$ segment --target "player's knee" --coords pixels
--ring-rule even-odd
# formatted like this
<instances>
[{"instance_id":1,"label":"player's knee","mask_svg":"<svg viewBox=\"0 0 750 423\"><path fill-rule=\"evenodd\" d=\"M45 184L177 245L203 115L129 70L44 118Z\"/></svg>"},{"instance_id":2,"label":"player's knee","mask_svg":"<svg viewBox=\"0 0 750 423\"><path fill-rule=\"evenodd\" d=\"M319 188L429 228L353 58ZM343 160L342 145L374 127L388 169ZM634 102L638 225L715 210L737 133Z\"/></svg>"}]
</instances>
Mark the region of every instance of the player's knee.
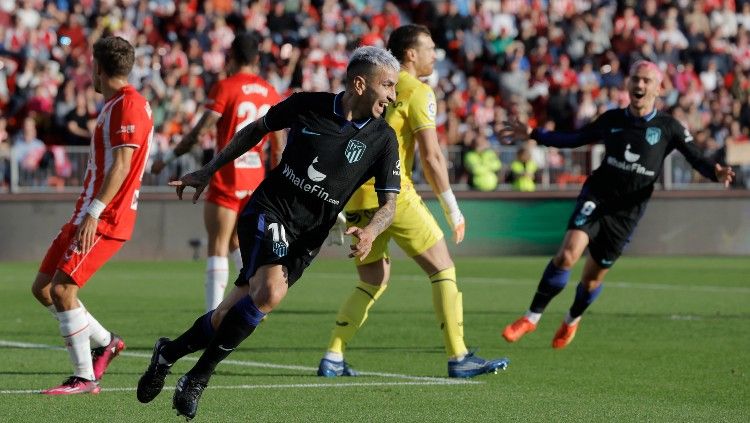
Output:
<instances>
[{"instance_id":1,"label":"player's knee","mask_svg":"<svg viewBox=\"0 0 750 423\"><path fill-rule=\"evenodd\" d=\"M285 284L267 284L264 288L259 290L252 296L255 304L260 310L266 313L270 312L274 308L283 300L287 292L287 288Z\"/></svg>"},{"instance_id":2,"label":"player's knee","mask_svg":"<svg viewBox=\"0 0 750 423\"><path fill-rule=\"evenodd\" d=\"M267 304L270 308L274 308L282 301L285 296L287 292L286 286L282 287L276 286L269 290L269 294L267 300Z\"/></svg>"},{"instance_id":3,"label":"player's knee","mask_svg":"<svg viewBox=\"0 0 750 423\"><path fill-rule=\"evenodd\" d=\"M432 274L437 273L455 266L443 238L438 243L420 255L414 257L415 260L427 274Z\"/></svg>"},{"instance_id":4,"label":"player's knee","mask_svg":"<svg viewBox=\"0 0 750 423\"><path fill-rule=\"evenodd\" d=\"M448 254L444 257L439 258L441 259L435 261L433 265L434 271L428 271L429 274L433 274L445 271L445 270L456 267Z\"/></svg>"},{"instance_id":5,"label":"player's knee","mask_svg":"<svg viewBox=\"0 0 750 423\"><path fill-rule=\"evenodd\" d=\"M49 289L36 284L32 284L31 291L33 295L38 301L44 305L48 305L51 301Z\"/></svg>"},{"instance_id":6,"label":"player's knee","mask_svg":"<svg viewBox=\"0 0 750 423\"><path fill-rule=\"evenodd\" d=\"M563 269L569 269L573 267L579 258L577 254L572 250L570 249L563 249L557 254L553 260L556 267Z\"/></svg>"},{"instance_id":7,"label":"player's knee","mask_svg":"<svg viewBox=\"0 0 750 423\"><path fill-rule=\"evenodd\" d=\"M381 258L380 260L362 265L358 265L357 269L360 280L369 285L378 286L383 286L387 284L390 276L390 260L387 258Z\"/></svg>"},{"instance_id":8,"label":"player's knee","mask_svg":"<svg viewBox=\"0 0 750 423\"><path fill-rule=\"evenodd\" d=\"M215 309L212 313L210 318L211 322L211 325L214 330L217 330L227 313L229 309L224 308L220 306Z\"/></svg>"},{"instance_id":9,"label":"player's knee","mask_svg":"<svg viewBox=\"0 0 750 423\"><path fill-rule=\"evenodd\" d=\"M50 291L49 278L42 278L40 273L35 280L31 287L31 291L34 297L41 302L46 305L51 301L50 296L49 289Z\"/></svg>"},{"instance_id":10,"label":"player's knee","mask_svg":"<svg viewBox=\"0 0 750 423\"><path fill-rule=\"evenodd\" d=\"M52 285L50 289L50 295L53 303L57 305L67 302L73 297L75 296L75 292L69 284L58 283Z\"/></svg>"}]
</instances>

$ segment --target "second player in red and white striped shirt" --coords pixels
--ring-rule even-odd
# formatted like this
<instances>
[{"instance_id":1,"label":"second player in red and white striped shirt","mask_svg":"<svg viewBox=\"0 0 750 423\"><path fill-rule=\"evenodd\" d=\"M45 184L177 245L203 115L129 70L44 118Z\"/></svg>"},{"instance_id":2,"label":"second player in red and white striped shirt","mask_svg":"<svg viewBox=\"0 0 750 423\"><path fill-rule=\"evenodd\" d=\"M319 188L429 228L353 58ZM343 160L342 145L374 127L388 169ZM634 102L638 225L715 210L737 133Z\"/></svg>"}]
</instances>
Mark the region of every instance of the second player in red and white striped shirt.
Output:
<instances>
[{"instance_id":1,"label":"second player in red and white striped shirt","mask_svg":"<svg viewBox=\"0 0 750 423\"><path fill-rule=\"evenodd\" d=\"M259 37L252 33L237 34L227 54L227 68L231 76L219 81L211 90L205 105L206 110L194 127L173 150L167 151L162 160L154 161L151 171L159 174L168 163L186 152L199 140L200 136L215 125L217 130L216 152L221 151L230 141L236 132L248 124L265 115L269 108L280 100L280 96L267 81L255 74L258 57ZM232 256L237 272L243 267L236 231L237 216L265 176L265 142L262 142L217 172L213 177L209 186L204 209L204 221L208 235L208 255L205 288L206 310L210 311L216 308L223 298L229 275L228 256ZM271 161L274 166L278 163L283 145L281 133L271 133Z\"/></svg>"}]
</instances>

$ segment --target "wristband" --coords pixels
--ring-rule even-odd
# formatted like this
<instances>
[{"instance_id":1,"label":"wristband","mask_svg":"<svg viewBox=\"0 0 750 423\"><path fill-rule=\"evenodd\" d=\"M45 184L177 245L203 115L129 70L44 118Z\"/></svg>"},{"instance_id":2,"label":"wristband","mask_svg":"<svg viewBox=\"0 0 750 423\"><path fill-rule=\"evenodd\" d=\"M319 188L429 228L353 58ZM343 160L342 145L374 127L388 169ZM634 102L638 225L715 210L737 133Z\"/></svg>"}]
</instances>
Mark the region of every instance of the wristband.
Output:
<instances>
[{"instance_id":1,"label":"wristband","mask_svg":"<svg viewBox=\"0 0 750 423\"><path fill-rule=\"evenodd\" d=\"M87 208L86 212L95 219L99 219L101 214L106 207L106 204L101 201L97 199L93 199Z\"/></svg>"},{"instance_id":2,"label":"wristband","mask_svg":"<svg viewBox=\"0 0 750 423\"><path fill-rule=\"evenodd\" d=\"M450 214L459 213L460 211L453 191L450 189L439 195L439 201L442 207L446 213Z\"/></svg>"},{"instance_id":3,"label":"wristband","mask_svg":"<svg viewBox=\"0 0 750 423\"><path fill-rule=\"evenodd\" d=\"M177 157L175 154L173 149L169 149L163 154L162 161L167 164L168 164L175 160Z\"/></svg>"}]
</instances>

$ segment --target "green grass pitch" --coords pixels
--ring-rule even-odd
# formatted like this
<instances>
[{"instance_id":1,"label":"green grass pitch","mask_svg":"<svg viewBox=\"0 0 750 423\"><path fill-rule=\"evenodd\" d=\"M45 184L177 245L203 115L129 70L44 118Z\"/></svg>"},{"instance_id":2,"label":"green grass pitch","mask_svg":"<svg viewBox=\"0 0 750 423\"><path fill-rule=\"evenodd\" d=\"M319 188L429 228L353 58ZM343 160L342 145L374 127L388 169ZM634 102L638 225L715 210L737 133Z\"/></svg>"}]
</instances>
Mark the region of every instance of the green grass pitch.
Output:
<instances>
[{"instance_id":1,"label":"green grass pitch","mask_svg":"<svg viewBox=\"0 0 750 423\"><path fill-rule=\"evenodd\" d=\"M390 288L371 311L368 322L348 348L347 360L366 375L356 378L320 379L314 371L326 345L338 307L357 281L352 264L344 260L317 260L289 293L284 302L254 334L219 367L200 403L196 422L419 422L582 421L750 422L750 261L746 258L622 258L609 274L602 295L583 318L577 337L566 350L552 350L551 337L572 300L581 265L574 270L569 287L553 301L536 331L515 344L507 344L500 336L503 327L526 310L548 257L511 257L458 259L459 288L463 291L466 341L484 357L510 357L509 370L464 381L448 380L441 338L432 310L430 288L425 277L411 261L395 260ZM148 406L137 402L134 389L158 336L176 337L202 313L204 261L192 262L113 262L104 267L81 292L81 299L104 326L122 335L129 347L112 365L103 379L101 394L66 397L47 397L34 393L59 383L72 372L54 320L31 296L30 287L37 263L0 263L0 307L3 323L0 327L0 422L152 422L180 421L171 409L172 390L179 375L191 368L195 355L176 364L161 395Z\"/></svg>"}]
</instances>

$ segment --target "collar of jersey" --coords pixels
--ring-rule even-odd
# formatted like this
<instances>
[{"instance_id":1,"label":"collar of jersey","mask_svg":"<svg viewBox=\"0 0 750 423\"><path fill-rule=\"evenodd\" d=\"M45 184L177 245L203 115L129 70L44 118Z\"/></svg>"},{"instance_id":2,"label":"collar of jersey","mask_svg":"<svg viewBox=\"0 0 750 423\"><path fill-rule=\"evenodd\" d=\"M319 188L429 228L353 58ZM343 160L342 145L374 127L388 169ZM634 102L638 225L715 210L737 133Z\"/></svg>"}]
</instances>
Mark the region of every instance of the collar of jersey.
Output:
<instances>
[{"instance_id":1,"label":"collar of jersey","mask_svg":"<svg viewBox=\"0 0 750 423\"><path fill-rule=\"evenodd\" d=\"M126 84L117 91L117 92L107 99L105 99L105 105L110 102L114 100L123 94L127 91L135 91L134 87L130 84Z\"/></svg>"},{"instance_id":2,"label":"collar of jersey","mask_svg":"<svg viewBox=\"0 0 750 423\"><path fill-rule=\"evenodd\" d=\"M657 113L657 109L655 107L650 113L643 117L636 117L632 115L629 111L629 107L625 107L625 115L629 117L634 119L635 120L639 120L639 119L647 122L651 120L655 117Z\"/></svg>"},{"instance_id":3,"label":"collar of jersey","mask_svg":"<svg viewBox=\"0 0 750 423\"><path fill-rule=\"evenodd\" d=\"M359 120L354 120L350 121L344 117L342 113L338 112L343 108L342 101L344 90L335 96L334 100L333 109L333 113L338 116L347 121L352 123L357 129L361 129L372 119L370 118Z\"/></svg>"}]
</instances>

